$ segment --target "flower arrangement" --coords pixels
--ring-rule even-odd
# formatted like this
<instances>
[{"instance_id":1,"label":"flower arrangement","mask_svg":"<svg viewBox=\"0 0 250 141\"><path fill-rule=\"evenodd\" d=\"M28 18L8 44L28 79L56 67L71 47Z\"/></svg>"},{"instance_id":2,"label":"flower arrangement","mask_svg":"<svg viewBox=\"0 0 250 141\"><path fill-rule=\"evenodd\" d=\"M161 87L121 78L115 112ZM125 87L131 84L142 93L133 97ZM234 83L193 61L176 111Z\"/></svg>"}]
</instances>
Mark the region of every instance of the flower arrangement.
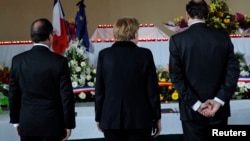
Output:
<instances>
[{"instance_id":1,"label":"flower arrangement","mask_svg":"<svg viewBox=\"0 0 250 141\"><path fill-rule=\"evenodd\" d=\"M211 2L209 5L209 16L207 20L206 19L206 24L210 27L217 29L221 29L225 30L230 34L234 34L239 28L239 24L237 20L236 21L236 16L230 13L227 3L223 0L211 0ZM169 21L171 22L164 23L165 27L174 32L180 32L185 30L186 28L187 30L187 21L181 16L179 17L174 19L174 22Z\"/></svg>"},{"instance_id":2,"label":"flower arrangement","mask_svg":"<svg viewBox=\"0 0 250 141\"><path fill-rule=\"evenodd\" d=\"M179 16L181 17L174 18L174 19L173 21L169 21L166 23L164 23L164 26L170 30L174 32L179 32L183 31L188 28L188 26L187 22L183 16Z\"/></svg>"},{"instance_id":3,"label":"flower arrangement","mask_svg":"<svg viewBox=\"0 0 250 141\"><path fill-rule=\"evenodd\" d=\"M71 41L70 45L66 50L64 55L68 58L69 62L69 66L71 75L72 84L73 88L82 87L86 86L93 87L95 83L95 79L96 69L92 66L89 63L89 59L86 50L86 48L82 46L79 46L79 42L77 41Z\"/></svg>"},{"instance_id":4,"label":"flower arrangement","mask_svg":"<svg viewBox=\"0 0 250 141\"><path fill-rule=\"evenodd\" d=\"M209 6L209 16L206 22L208 26L209 26L216 29L221 29L225 30L230 34L234 34L237 30L238 32L239 25L238 21L236 19L235 15L231 14L230 12L227 4L226 1L222 0L211 0L211 2Z\"/></svg>"},{"instance_id":5,"label":"flower arrangement","mask_svg":"<svg viewBox=\"0 0 250 141\"><path fill-rule=\"evenodd\" d=\"M76 88L89 87L94 87L96 78L95 80L96 71L95 67L91 66L89 63L88 52L87 54L86 48L80 45L80 41L75 41L71 40L69 47L66 50L64 54L64 56L68 58L70 71L71 75L72 86L75 90ZM89 98L89 96L85 93L83 92L78 95L78 98L83 99ZM94 97L94 92L91 92L91 98Z\"/></svg>"},{"instance_id":6,"label":"flower arrangement","mask_svg":"<svg viewBox=\"0 0 250 141\"><path fill-rule=\"evenodd\" d=\"M8 90L9 84L8 86L9 80L9 75L10 71L9 68L4 66L5 65L0 65L0 113L4 110L1 108L8 107Z\"/></svg>"},{"instance_id":7,"label":"flower arrangement","mask_svg":"<svg viewBox=\"0 0 250 141\"><path fill-rule=\"evenodd\" d=\"M160 93L161 91L160 97L160 101L164 102L175 101L179 99L179 95L177 91L176 91L172 85L169 74L168 69L162 66L158 66L157 69L156 73L157 73L159 83L160 87Z\"/></svg>"},{"instance_id":8,"label":"flower arrangement","mask_svg":"<svg viewBox=\"0 0 250 141\"><path fill-rule=\"evenodd\" d=\"M3 65L0 65L0 82L5 83L3 84L8 84L9 83L9 79L10 69L7 67Z\"/></svg>"},{"instance_id":9,"label":"flower arrangement","mask_svg":"<svg viewBox=\"0 0 250 141\"><path fill-rule=\"evenodd\" d=\"M246 34L250 33L249 31L250 27L250 17L246 15L241 14L243 13L238 13L237 11L236 16L236 20L238 21L239 25L239 32L240 32L242 36L250 36Z\"/></svg>"},{"instance_id":10,"label":"flower arrangement","mask_svg":"<svg viewBox=\"0 0 250 141\"><path fill-rule=\"evenodd\" d=\"M4 108L8 108L9 102L8 101L8 97L6 96L1 92L0 93L0 113L2 113L4 109ZM0 85L1 85L1 84L0 83ZM6 89L6 91L7 91L7 90Z\"/></svg>"},{"instance_id":11,"label":"flower arrangement","mask_svg":"<svg viewBox=\"0 0 250 141\"><path fill-rule=\"evenodd\" d=\"M246 63L244 56L244 54L240 53L236 53L236 56L239 62L240 70L240 76L239 80L242 78L243 80L241 81L238 81L236 91L233 96L232 98L235 99L245 99L250 98L250 69L248 65Z\"/></svg>"},{"instance_id":12,"label":"flower arrangement","mask_svg":"<svg viewBox=\"0 0 250 141\"><path fill-rule=\"evenodd\" d=\"M167 68L164 67L160 65L159 67L158 65L156 72L158 77L158 81L161 82L170 82L170 78L169 73L167 69Z\"/></svg>"},{"instance_id":13,"label":"flower arrangement","mask_svg":"<svg viewBox=\"0 0 250 141\"><path fill-rule=\"evenodd\" d=\"M239 28L241 28L243 30L249 29L250 27L250 17L246 16L248 15L243 15L242 13L238 13L237 11L236 16L236 20L237 20L239 24Z\"/></svg>"}]
</instances>

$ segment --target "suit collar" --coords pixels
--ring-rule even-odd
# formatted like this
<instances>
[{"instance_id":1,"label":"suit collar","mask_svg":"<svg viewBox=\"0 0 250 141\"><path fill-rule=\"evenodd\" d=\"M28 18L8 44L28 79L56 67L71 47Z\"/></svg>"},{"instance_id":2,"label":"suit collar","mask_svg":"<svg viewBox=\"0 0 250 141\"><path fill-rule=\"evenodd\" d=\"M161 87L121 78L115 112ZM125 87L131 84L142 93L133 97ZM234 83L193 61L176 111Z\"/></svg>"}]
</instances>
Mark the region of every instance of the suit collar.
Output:
<instances>
[{"instance_id":1,"label":"suit collar","mask_svg":"<svg viewBox=\"0 0 250 141\"><path fill-rule=\"evenodd\" d=\"M206 26L206 23L202 22L196 22L198 23L194 23L189 27L195 27Z\"/></svg>"},{"instance_id":2,"label":"suit collar","mask_svg":"<svg viewBox=\"0 0 250 141\"><path fill-rule=\"evenodd\" d=\"M135 48L133 47L138 47L134 42L130 41L117 41L111 46L114 47L130 47Z\"/></svg>"},{"instance_id":3,"label":"suit collar","mask_svg":"<svg viewBox=\"0 0 250 141\"><path fill-rule=\"evenodd\" d=\"M49 46L45 44L39 43L34 43L33 46L43 46L49 48Z\"/></svg>"},{"instance_id":4,"label":"suit collar","mask_svg":"<svg viewBox=\"0 0 250 141\"><path fill-rule=\"evenodd\" d=\"M42 45L34 45L31 50L49 50L50 52L50 49Z\"/></svg>"}]
</instances>

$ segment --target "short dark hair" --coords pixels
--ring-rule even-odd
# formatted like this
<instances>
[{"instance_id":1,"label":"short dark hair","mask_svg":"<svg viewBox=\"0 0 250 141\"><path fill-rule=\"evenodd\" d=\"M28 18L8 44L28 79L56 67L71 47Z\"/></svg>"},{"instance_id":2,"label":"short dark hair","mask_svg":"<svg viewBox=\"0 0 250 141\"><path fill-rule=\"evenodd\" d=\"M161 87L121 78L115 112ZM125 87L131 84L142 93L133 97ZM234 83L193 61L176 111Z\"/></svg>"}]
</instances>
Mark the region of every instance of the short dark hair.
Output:
<instances>
[{"instance_id":1,"label":"short dark hair","mask_svg":"<svg viewBox=\"0 0 250 141\"><path fill-rule=\"evenodd\" d=\"M30 33L31 35L31 40L36 43L43 41L47 41L45 40L49 39L49 35L52 34L53 34L53 27L51 23L48 19L42 18L35 20L31 25Z\"/></svg>"},{"instance_id":2,"label":"short dark hair","mask_svg":"<svg viewBox=\"0 0 250 141\"><path fill-rule=\"evenodd\" d=\"M209 11L209 7L207 3L203 0L191 0L186 6L186 11L189 15L191 18L202 19L207 19L208 17Z\"/></svg>"}]
</instances>

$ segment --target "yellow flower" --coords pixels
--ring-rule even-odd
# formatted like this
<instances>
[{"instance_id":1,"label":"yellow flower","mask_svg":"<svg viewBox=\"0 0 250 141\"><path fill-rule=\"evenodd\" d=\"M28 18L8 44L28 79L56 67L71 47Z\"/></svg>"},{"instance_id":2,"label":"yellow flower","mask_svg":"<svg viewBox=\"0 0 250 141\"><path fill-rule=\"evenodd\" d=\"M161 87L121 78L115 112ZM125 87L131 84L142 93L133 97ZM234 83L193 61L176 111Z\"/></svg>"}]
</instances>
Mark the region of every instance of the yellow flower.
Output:
<instances>
[{"instance_id":1,"label":"yellow flower","mask_svg":"<svg viewBox=\"0 0 250 141\"><path fill-rule=\"evenodd\" d=\"M173 87L170 85L168 88L168 90L172 90Z\"/></svg>"},{"instance_id":2,"label":"yellow flower","mask_svg":"<svg viewBox=\"0 0 250 141\"><path fill-rule=\"evenodd\" d=\"M219 17L223 17L224 13L223 12L219 12L218 15Z\"/></svg>"},{"instance_id":3,"label":"yellow flower","mask_svg":"<svg viewBox=\"0 0 250 141\"><path fill-rule=\"evenodd\" d=\"M166 82L166 79L165 78L161 78L160 81L162 82Z\"/></svg>"},{"instance_id":4,"label":"yellow flower","mask_svg":"<svg viewBox=\"0 0 250 141\"><path fill-rule=\"evenodd\" d=\"M228 24L229 22L230 24L230 19L226 19L228 18L224 19L224 23Z\"/></svg>"},{"instance_id":5,"label":"yellow flower","mask_svg":"<svg viewBox=\"0 0 250 141\"><path fill-rule=\"evenodd\" d=\"M160 101L163 101L164 97L161 93L160 96Z\"/></svg>"},{"instance_id":6,"label":"yellow flower","mask_svg":"<svg viewBox=\"0 0 250 141\"><path fill-rule=\"evenodd\" d=\"M210 4L210 10L209 8L210 12L215 12L216 10L216 5L213 3Z\"/></svg>"},{"instance_id":7,"label":"yellow flower","mask_svg":"<svg viewBox=\"0 0 250 141\"><path fill-rule=\"evenodd\" d=\"M162 73L159 73L158 75L159 81L161 79L162 75Z\"/></svg>"},{"instance_id":8,"label":"yellow flower","mask_svg":"<svg viewBox=\"0 0 250 141\"><path fill-rule=\"evenodd\" d=\"M176 90L172 93L171 98L174 100L178 100L179 99L179 95L177 91Z\"/></svg>"}]
</instances>

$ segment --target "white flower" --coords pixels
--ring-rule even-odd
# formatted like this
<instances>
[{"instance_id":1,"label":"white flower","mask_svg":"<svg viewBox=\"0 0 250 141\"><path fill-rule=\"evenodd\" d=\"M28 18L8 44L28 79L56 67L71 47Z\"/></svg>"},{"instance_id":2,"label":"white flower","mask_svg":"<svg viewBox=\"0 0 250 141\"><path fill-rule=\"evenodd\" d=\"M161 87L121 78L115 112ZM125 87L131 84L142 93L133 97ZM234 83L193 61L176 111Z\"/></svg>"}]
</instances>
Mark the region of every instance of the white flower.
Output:
<instances>
[{"instance_id":1,"label":"white flower","mask_svg":"<svg viewBox=\"0 0 250 141\"><path fill-rule=\"evenodd\" d=\"M240 73L241 76L249 76L249 72L244 70L243 69Z\"/></svg>"},{"instance_id":2,"label":"white flower","mask_svg":"<svg viewBox=\"0 0 250 141\"><path fill-rule=\"evenodd\" d=\"M95 68L91 71L95 74L96 74L96 70Z\"/></svg>"},{"instance_id":3,"label":"white flower","mask_svg":"<svg viewBox=\"0 0 250 141\"><path fill-rule=\"evenodd\" d=\"M80 81L79 82L81 86L84 86L85 84L85 79L83 78L78 80Z\"/></svg>"},{"instance_id":4,"label":"white flower","mask_svg":"<svg viewBox=\"0 0 250 141\"><path fill-rule=\"evenodd\" d=\"M89 85L87 86L93 87L95 85L93 84L95 83L91 82L86 83Z\"/></svg>"},{"instance_id":5,"label":"white flower","mask_svg":"<svg viewBox=\"0 0 250 141\"><path fill-rule=\"evenodd\" d=\"M80 72L82 70L81 67L77 66L76 68L76 72Z\"/></svg>"},{"instance_id":6,"label":"white flower","mask_svg":"<svg viewBox=\"0 0 250 141\"><path fill-rule=\"evenodd\" d=\"M242 94L248 92L250 88L250 83L240 82L237 83L238 91L236 92L239 92L234 94Z\"/></svg>"},{"instance_id":7,"label":"white flower","mask_svg":"<svg viewBox=\"0 0 250 141\"><path fill-rule=\"evenodd\" d=\"M86 71L87 74L90 74L91 73L91 69L89 68L87 68Z\"/></svg>"},{"instance_id":8,"label":"white flower","mask_svg":"<svg viewBox=\"0 0 250 141\"><path fill-rule=\"evenodd\" d=\"M86 94L83 92L81 92L78 96L79 98L84 99L86 98Z\"/></svg>"},{"instance_id":9,"label":"white flower","mask_svg":"<svg viewBox=\"0 0 250 141\"><path fill-rule=\"evenodd\" d=\"M86 79L86 75L85 74L81 74L80 77L82 79Z\"/></svg>"},{"instance_id":10,"label":"white flower","mask_svg":"<svg viewBox=\"0 0 250 141\"><path fill-rule=\"evenodd\" d=\"M75 60L70 60L70 66L76 66L77 65L77 61Z\"/></svg>"},{"instance_id":11,"label":"white flower","mask_svg":"<svg viewBox=\"0 0 250 141\"><path fill-rule=\"evenodd\" d=\"M77 52L82 55L86 50L87 49L81 46L80 48L77 48Z\"/></svg>"},{"instance_id":12,"label":"white flower","mask_svg":"<svg viewBox=\"0 0 250 141\"><path fill-rule=\"evenodd\" d=\"M93 77L92 76L88 74L86 79L89 80Z\"/></svg>"},{"instance_id":13,"label":"white flower","mask_svg":"<svg viewBox=\"0 0 250 141\"><path fill-rule=\"evenodd\" d=\"M239 92L236 91L234 94L235 95L239 95Z\"/></svg>"},{"instance_id":14,"label":"white flower","mask_svg":"<svg viewBox=\"0 0 250 141\"><path fill-rule=\"evenodd\" d=\"M78 84L75 80L74 82L73 80L72 85L73 88L78 87Z\"/></svg>"},{"instance_id":15,"label":"white flower","mask_svg":"<svg viewBox=\"0 0 250 141\"><path fill-rule=\"evenodd\" d=\"M93 91L89 92L92 94L90 95L95 95L95 92Z\"/></svg>"},{"instance_id":16,"label":"white flower","mask_svg":"<svg viewBox=\"0 0 250 141\"><path fill-rule=\"evenodd\" d=\"M9 85L7 84L3 84L3 88L7 90L9 90Z\"/></svg>"},{"instance_id":17,"label":"white flower","mask_svg":"<svg viewBox=\"0 0 250 141\"><path fill-rule=\"evenodd\" d=\"M245 85L245 83L243 82L238 82L237 85L239 87L244 87Z\"/></svg>"},{"instance_id":18,"label":"white flower","mask_svg":"<svg viewBox=\"0 0 250 141\"><path fill-rule=\"evenodd\" d=\"M246 83L245 85L247 89L250 89L250 83Z\"/></svg>"},{"instance_id":19,"label":"white flower","mask_svg":"<svg viewBox=\"0 0 250 141\"><path fill-rule=\"evenodd\" d=\"M81 65L83 67L87 65L86 62L81 62L80 66Z\"/></svg>"}]
</instances>

